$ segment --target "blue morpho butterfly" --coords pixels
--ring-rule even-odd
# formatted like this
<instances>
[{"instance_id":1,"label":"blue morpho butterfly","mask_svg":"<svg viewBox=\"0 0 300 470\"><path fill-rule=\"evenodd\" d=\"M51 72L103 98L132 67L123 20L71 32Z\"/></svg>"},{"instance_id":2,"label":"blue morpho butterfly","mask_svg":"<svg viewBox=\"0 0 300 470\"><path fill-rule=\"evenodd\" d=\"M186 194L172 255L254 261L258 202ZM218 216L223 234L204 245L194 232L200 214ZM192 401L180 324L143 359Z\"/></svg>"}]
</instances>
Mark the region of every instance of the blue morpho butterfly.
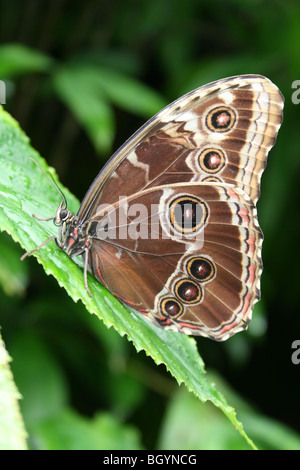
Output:
<instances>
[{"instance_id":1,"label":"blue morpho butterfly","mask_svg":"<svg viewBox=\"0 0 300 470\"><path fill-rule=\"evenodd\" d=\"M88 293L87 271L89 271L122 302L162 328L193 335L200 335L221 341L246 328L250 322L254 303L259 300L260 290L262 233L257 220L256 202L259 196L261 175L265 167L268 153L274 144L282 120L283 98L277 87L267 78L257 75L243 75L219 80L192 91L172 103L151 119L118 150L95 179L83 200L77 215L69 212L64 196L52 220L59 229L59 236L51 238L38 247L25 254L23 258L52 240L71 257L82 254L84 258L84 282Z\"/></svg>"}]
</instances>

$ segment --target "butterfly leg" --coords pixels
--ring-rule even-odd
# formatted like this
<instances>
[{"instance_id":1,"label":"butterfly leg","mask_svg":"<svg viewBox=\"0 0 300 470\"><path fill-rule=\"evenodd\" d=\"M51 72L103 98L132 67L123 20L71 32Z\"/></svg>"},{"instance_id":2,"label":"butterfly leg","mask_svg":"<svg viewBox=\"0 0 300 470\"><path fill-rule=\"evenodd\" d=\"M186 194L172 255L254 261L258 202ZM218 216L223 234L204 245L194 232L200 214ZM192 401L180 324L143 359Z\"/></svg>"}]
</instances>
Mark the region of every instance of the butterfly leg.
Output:
<instances>
[{"instance_id":1,"label":"butterfly leg","mask_svg":"<svg viewBox=\"0 0 300 470\"><path fill-rule=\"evenodd\" d=\"M88 266L89 247L90 246L87 246L84 253L85 254L84 259L84 282L86 290L88 293L91 298L93 296L88 286L87 276Z\"/></svg>"},{"instance_id":2,"label":"butterfly leg","mask_svg":"<svg viewBox=\"0 0 300 470\"><path fill-rule=\"evenodd\" d=\"M22 261L28 256L34 252L39 250L45 245L49 242L53 240L55 240L57 243L57 237L55 236L53 236L51 237L35 248L25 253L20 259Z\"/></svg>"}]
</instances>

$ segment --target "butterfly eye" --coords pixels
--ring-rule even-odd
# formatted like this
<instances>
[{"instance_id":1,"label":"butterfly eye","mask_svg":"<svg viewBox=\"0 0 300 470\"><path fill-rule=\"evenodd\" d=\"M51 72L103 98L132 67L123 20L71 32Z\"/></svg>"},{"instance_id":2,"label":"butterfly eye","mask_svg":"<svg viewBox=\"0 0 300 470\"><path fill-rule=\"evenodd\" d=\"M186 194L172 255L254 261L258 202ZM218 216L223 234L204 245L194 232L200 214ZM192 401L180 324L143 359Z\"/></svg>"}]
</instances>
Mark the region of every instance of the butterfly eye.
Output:
<instances>
[{"instance_id":1,"label":"butterfly eye","mask_svg":"<svg viewBox=\"0 0 300 470\"><path fill-rule=\"evenodd\" d=\"M61 221L65 221L68 217L69 212L68 211L67 209L62 209L59 214L60 219Z\"/></svg>"}]
</instances>

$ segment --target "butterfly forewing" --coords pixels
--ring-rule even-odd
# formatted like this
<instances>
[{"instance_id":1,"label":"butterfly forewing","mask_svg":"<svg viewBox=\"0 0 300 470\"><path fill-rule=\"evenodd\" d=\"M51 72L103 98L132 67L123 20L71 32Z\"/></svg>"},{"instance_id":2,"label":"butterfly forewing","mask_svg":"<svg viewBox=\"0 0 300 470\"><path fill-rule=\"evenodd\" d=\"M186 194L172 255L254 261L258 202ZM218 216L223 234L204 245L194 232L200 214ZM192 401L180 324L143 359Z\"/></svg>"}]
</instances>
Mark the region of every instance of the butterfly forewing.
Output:
<instances>
[{"instance_id":1,"label":"butterfly forewing","mask_svg":"<svg viewBox=\"0 0 300 470\"><path fill-rule=\"evenodd\" d=\"M98 205L106 203L110 204L121 196L129 196L148 187L180 182L199 181L222 182L239 185L256 202L259 194L261 174L266 164L267 154L274 143L282 118L283 100L278 88L266 78L258 75L249 75L224 79L197 89L182 97L170 105L145 124L113 157L95 180L83 201L78 215L84 219L93 215Z\"/></svg>"}]
</instances>

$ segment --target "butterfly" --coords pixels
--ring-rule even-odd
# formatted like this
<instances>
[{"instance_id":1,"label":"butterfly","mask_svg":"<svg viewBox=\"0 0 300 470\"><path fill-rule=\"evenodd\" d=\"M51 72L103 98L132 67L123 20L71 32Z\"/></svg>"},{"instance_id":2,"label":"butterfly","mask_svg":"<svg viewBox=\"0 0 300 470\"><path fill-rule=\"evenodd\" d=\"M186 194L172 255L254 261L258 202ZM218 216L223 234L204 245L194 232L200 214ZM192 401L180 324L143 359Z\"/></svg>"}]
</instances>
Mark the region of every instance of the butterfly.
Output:
<instances>
[{"instance_id":1,"label":"butterfly","mask_svg":"<svg viewBox=\"0 0 300 470\"><path fill-rule=\"evenodd\" d=\"M274 144L282 121L283 98L278 88L268 79L259 75L241 75L216 81L201 87L181 97L158 113L137 131L111 158L95 179L86 194L76 215L69 211L64 196L52 220L59 228L59 236L50 238L38 247L25 254L23 258L52 240L71 257L82 254L84 261L84 280L86 289L90 293L87 280L88 271L123 303L146 317L159 327L191 335L201 335L221 342L247 327L251 320L253 307L260 297L260 279L262 271L261 251L263 236L257 218L256 204L259 197L261 176L266 164L268 153Z\"/></svg>"}]
</instances>

